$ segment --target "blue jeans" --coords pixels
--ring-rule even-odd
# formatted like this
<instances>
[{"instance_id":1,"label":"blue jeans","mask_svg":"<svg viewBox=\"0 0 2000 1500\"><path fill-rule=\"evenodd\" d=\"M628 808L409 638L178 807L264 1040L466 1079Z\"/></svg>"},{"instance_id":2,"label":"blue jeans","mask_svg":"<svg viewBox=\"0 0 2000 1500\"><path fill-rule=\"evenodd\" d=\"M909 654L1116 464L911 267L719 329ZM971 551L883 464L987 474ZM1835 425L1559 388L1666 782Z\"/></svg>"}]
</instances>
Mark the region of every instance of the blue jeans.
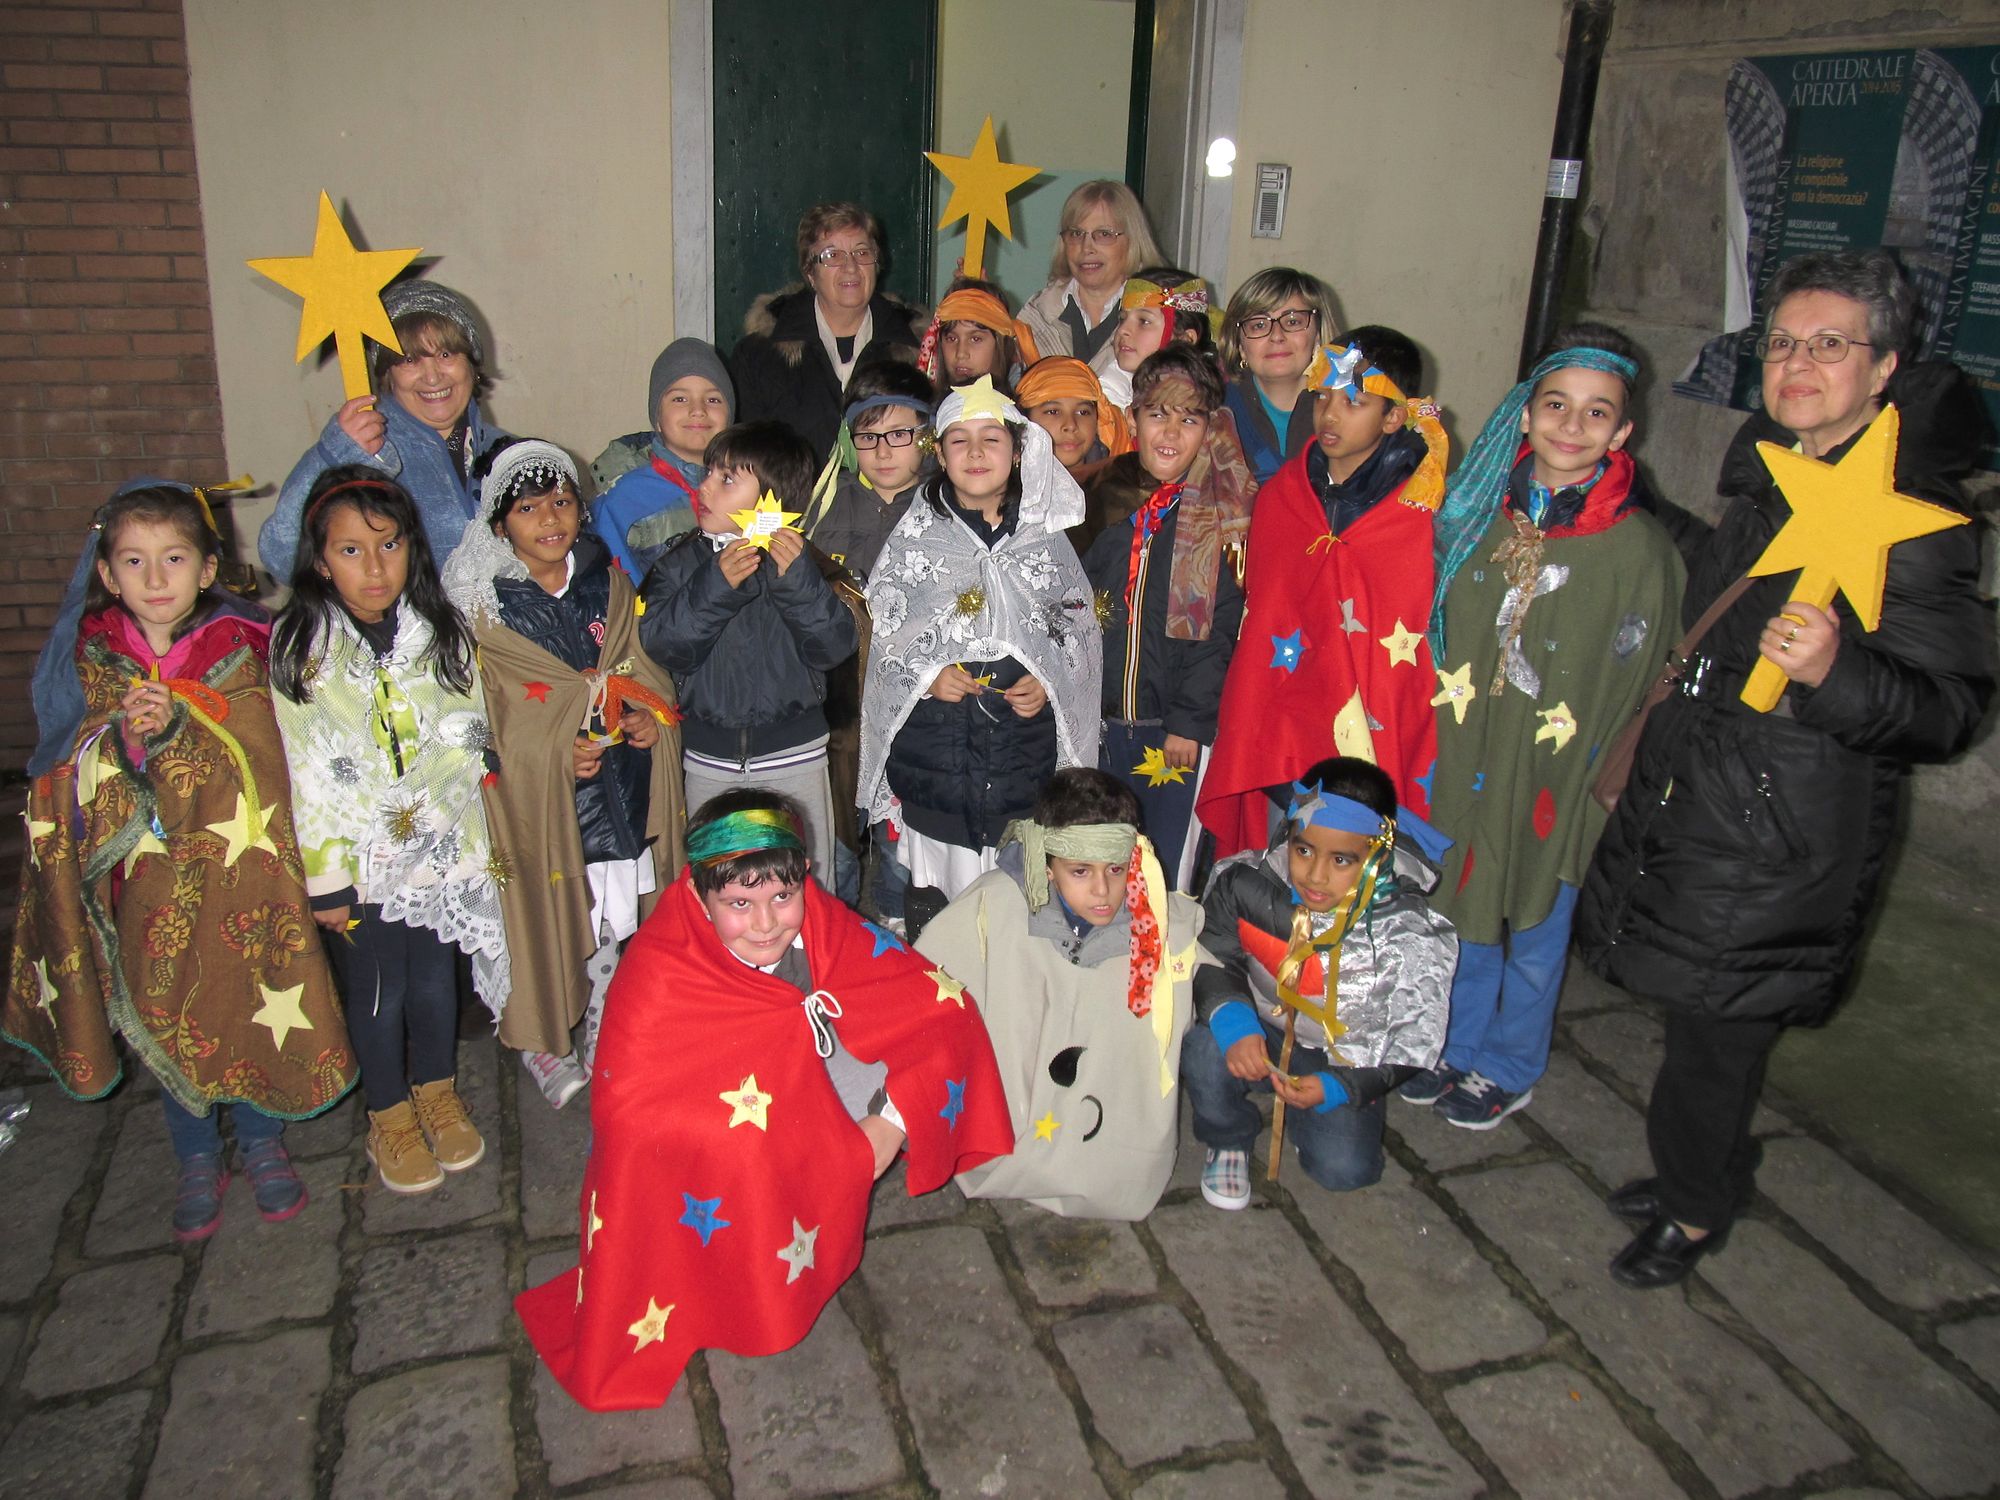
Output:
<instances>
[{"instance_id":1,"label":"blue jeans","mask_svg":"<svg viewBox=\"0 0 2000 1500\"><path fill-rule=\"evenodd\" d=\"M1284 1129L1307 1175L1322 1187L1343 1192L1377 1183L1383 1171L1384 1101L1379 1098L1366 1105L1345 1104L1323 1113L1288 1108ZM1262 1116L1249 1099L1250 1093L1272 1091L1268 1079L1250 1083L1229 1074L1221 1050L1207 1024L1196 1023L1186 1034L1181 1055L1181 1084L1192 1106L1194 1135L1206 1147L1217 1150L1250 1150L1262 1127ZM1294 1047L1294 1075L1324 1070L1328 1061L1322 1052ZM1269 1056L1275 1064L1282 1046L1282 1032L1265 1021L1263 1027Z\"/></svg>"},{"instance_id":2,"label":"blue jeans","mask_svg":"<svg viewBox=\"0 0 2000 1500\"><path fill-rule=\"evenodd\" d=\"M876 911L882 918L901 918L904 914L903 903L909 880L907 868L902 862L898 843L889 837L889 824L885 821L872 825L871 840L876 851L876 861L873 896Z\"/></svg>"},{"instance_id":3,"label":"blue jeans","mask_svg":"<svg viewBox=\"0 0 2000 1500\"><path fill-rule=\"evenodd\" d=\"M161 1096L168 1131L177 1159L185 1161L197 1156L218 1154L223 1150L219 1127L221 1109L227 1108L232 1111L238 1150L246 1155L253 1146L282 1137L286 1122L245 1104L215 1106L203 1115L192 1114L163 1089Z\"/></svg>"},{"instance_id":4,"label":"blue jeans","mask_svg":"<svg viewBox=\"0 0 2000 1500\"><path fill-rule=\"evenodd\" d=\"M1525 1092L1545 1073L1578 892L1577 887L1561 883L1551 914L1535 926L1510 933L1506 945L1461 943L1450 999L1450 1014L1443 1063L1449 1067L1480 1074L1511 1093Z\"/></svg>"}]
</instances>

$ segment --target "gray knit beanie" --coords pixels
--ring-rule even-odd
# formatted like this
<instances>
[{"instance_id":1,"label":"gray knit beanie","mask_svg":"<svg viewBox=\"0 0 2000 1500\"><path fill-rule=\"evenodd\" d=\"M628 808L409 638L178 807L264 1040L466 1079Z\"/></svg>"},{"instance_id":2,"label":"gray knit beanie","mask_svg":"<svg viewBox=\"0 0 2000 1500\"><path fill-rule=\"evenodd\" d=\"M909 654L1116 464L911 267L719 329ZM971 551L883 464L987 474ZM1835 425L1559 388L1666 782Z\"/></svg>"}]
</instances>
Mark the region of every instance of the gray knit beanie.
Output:
<instances>
[{"instance_id":1,"label":"gray knit beanie","mask_svg":"<svg viewBox=\"0 0 2000 1500\"><path fill-rule=\"evenodd\" d=\"M444 285L424 279L411 279L394 283L383 290L381 301L391 321L407 315L421 313L441 317L456 325L468 341L472 363L484 365L483 348L478 328L470 307L460 295Z\"/></svg>"},{"instance_id":2,"label":"gray knit beanie","mask_svg":"<svg viewBox=\"0 0 2000 1500\"><path fill-rule=\"evenodd\" d=\"M726 423L734 422L735 396L732 380L717 350L708 343L690 337L676 339L659 354L651 369L646 421L649 429L657 430L659 404L665 392L682 378L693 375L710 381L722 394L727 408Z\"/></svg>"}]
</instances>

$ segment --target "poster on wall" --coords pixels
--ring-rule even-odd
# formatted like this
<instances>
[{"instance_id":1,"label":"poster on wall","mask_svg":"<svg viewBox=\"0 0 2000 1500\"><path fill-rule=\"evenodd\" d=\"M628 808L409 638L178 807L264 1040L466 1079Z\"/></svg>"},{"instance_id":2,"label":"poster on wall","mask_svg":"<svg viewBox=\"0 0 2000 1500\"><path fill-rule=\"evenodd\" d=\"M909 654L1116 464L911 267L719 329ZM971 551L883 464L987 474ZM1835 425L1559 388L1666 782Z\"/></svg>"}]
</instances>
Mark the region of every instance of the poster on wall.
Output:
<instances>
[{"instance_id":1,"label":"poster on wall","mask_svg":"<svg viewBox=\"0 0 2000 1500\"><path fill-rule=\"evenodd\" d=\"M1920 298L1919 357L1952 357L1979 383L1996 427L2000 427L2000 180L1995 168L2000 116L2000 45L1973 48L1876 50L1740 59L1733 65L1725 90L1729 240L1724 334L1708 342L1674 389L1683 396L1749 410L1757 404L1761 373L1751 347L1764 317L1770 280L1785 261L1807 251L1886 246L1897 255ZM1988 451L1986 467L2000 467L2000 453Z\"/></svg>"}]
</instances>

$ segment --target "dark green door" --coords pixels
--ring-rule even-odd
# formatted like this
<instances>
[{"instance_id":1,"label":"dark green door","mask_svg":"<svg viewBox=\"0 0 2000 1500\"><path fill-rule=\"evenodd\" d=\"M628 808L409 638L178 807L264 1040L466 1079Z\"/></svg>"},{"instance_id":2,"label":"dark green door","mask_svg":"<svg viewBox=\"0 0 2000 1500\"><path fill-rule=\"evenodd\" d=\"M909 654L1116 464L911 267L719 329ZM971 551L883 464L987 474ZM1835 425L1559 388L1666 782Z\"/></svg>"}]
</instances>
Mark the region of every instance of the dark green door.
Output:
<instances>
[{"instance_id":1,"label":"dark green door","mask_svg":"<svg viewBox=\"0 0 2000 1500\"><path fill-rule=\"evenodd\" d=\"M817 202L845 199L861 203L883 221L890 260L880 285L917 302L929 302L929 247L934 219L931 168L922 153L933 144L937 0L873 0L865 7L825 10L801 8L794 0L714 0L712 15L715 300L716 342L727 351L740 336L745 312L756 296L799 280L794 236L800 215Z\"/></svg>"}]
</instances>

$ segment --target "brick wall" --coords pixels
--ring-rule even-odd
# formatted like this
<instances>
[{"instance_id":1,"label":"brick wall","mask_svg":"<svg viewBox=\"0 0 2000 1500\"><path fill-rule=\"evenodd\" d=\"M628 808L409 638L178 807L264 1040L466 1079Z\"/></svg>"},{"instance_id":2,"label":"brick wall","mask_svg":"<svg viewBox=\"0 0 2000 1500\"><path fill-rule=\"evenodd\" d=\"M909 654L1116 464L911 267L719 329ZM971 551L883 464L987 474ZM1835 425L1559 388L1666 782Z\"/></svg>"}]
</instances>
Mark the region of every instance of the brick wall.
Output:
<instances>
[{"instance_id":1,"label":"brick wall","mask_svg":"<svg viewBox=\"0 0 2000 1500\"><path fill-rule=\"evenodd\" d=\"M26 684L91 513L121 480L141 472L200 483L226 477L190 112L181 0L19 0L0 6L0 703L0 771L19 771L34 740Z\"/></svg>"}]
</instances>

